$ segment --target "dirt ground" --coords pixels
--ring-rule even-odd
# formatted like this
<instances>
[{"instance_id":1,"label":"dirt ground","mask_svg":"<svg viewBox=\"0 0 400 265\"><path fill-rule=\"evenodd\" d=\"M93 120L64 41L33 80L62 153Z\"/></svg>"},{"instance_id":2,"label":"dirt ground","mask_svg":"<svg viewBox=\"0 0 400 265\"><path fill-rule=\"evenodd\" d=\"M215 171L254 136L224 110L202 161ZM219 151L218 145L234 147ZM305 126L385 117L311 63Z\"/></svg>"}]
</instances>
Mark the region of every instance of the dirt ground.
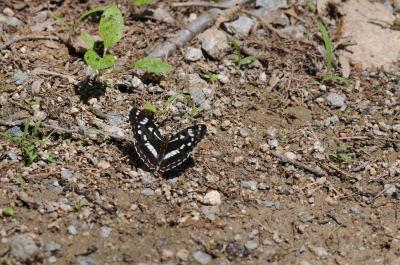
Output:
<instances>
[{"instance_id":1,"label":"dirt ground","mask_svg":"<svg viewBox=\"0 0 400 265\"><path fill-rule=\"evenodd\" d=\"M238 72L237 61L212 57L203 50L203 56L194 62L184 59L188 48L202 48L197 35L163 60L175 69L171 72L155 74L133 67L115 75L93 78L80 52L60 39L59 35L68 33L66 27L49 15L49 10L71 25L83 13L97 7L114 4L95 1L9 1L0 2L0 9L9 21L0 20L0 133L18 137L11 141L0 135L0 255L3 264L328 264L400 264L398 210L399 148L400 136L398 66L378 70L374 68L364 69L352 61L349 65L348 87L338 79L328 80L322 85L312 81L321 81L327 66L323 38L316 23L321 20L327 29L336 52L352 53L340 37L344 14L339 12L342 2L336 1L318 13L303 1L289 1L277 11L276 19L286 17L285 23L274 21L263 24L257 18L249 34L240 38L243 56L248 56L245 47L269 54L256 66L248 65ZM193 120L179 117L191 111L190 101L180 96L166 108L167 112L154 117L154 122L166 133L173 134L193 124L207 124L209 133L186 161L176 169L162 174L149 172L134 150L128 115L133 106L144 110L144 104L151 104L161 109L170 96L180 92L192 97L187 76L203 79L212 95L209 99L210 107L197 113ZM159 1L135 7L125 21L124 37L109 50L117 59L115 70L145 57L189 22L210 9L205 6L172 7L172 1ZM97 35L101 10L86 17L78 23L76 32L84 31ZM142 14L148 8L163 7L173 20L169 23ZM27 157L17 138L41 154L28 166ZM302 37L297 38L282 29L292 25L305 27ZM346 62L335 63L329 75L344 77ZM130 2L121 0L119 7L124 15ZM256 9L256 1L249 1L242 10ZM27 122L31 124L27 136L20 136ZM212 82L203 75L219 75L220 79ZM386 25L379 28L390 33L397 30ZM224 55L237 54L231 46ZM53 131L44 145L39 143ZM42 116L39 128L34 127ZM249 17L245 12L236 15ZM106 138L99 130L111 136Z\"/></svg>"}]
</instances>

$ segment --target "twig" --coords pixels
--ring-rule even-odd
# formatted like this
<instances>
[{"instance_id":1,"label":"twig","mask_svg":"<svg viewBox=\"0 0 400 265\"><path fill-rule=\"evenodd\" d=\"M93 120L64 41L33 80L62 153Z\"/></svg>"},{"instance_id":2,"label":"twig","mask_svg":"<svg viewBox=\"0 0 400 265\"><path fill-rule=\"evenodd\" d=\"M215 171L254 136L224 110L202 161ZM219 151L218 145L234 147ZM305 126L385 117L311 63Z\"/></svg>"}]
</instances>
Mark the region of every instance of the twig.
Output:
<instances>
[{"instance_id":1,"label":"twig","mask_svg":"<svg viewBox=\"0 0 400 265\"><path fill-rule=\"evenodd\" d=\"M45 39L56 40L60 40L60 38L56 36L42 36L26 35L28 36L24 36L18 37L5 43L1 46L0 45L0 50L7 48L9 46L15 42L22 40L29 39Z\"/></svg>"},{"instance_id":2,"label":"twig","mask_svg":"<svg viewBox=\"0 0 400 265\"><path fill-rule=\"evenodd\" d=\"M278 158L284 163L289 163L293 165L308 171L318 176L322 177L326 176L325 172L323 171L319 168L315 168L305 165L299 163L293 160L287 158L282 155L276 153L272 151L269 151L268 153Z\"/></svg>"},{"instance_id":3,"label":"twig","mask_svg":"<svg viewBox=\"0 0 400 265\"><path fill-rule=\"evenodd\" d=\"M375 136L371 134L367 134L367 136L373 139L386 141L391 142L395 142L400 143L400 140L388 138L384 138Z\"/></svg>"}]
</instances>

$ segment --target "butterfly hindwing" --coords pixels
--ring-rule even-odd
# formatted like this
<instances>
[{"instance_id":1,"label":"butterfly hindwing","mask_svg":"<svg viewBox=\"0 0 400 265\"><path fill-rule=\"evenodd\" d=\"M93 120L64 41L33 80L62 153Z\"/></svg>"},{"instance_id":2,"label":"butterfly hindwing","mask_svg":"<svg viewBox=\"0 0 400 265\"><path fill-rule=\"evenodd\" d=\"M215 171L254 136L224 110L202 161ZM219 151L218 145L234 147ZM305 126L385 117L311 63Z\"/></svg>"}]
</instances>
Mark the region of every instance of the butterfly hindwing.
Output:
<instances>
[{"instance_id":1,"label":"butterfly hindwing","mask_svg":"<svg viewBox=\"0 0 400 265\"><path fill-rule=\"evenodd\" d=\"M156 168L159 148L162 140L161 134L156 126L143 112L136 108L133 108L130 113L130 121L134 138L135 139L134 144L135 149L138 154L139 158L143 161L150 170L154 170Z\"/></svg>"},{"instance_id":2,"label":"butterfly hindwing","mask_svg":"<svg viewBox=\"0 0 400 265\"><path fill-rule=\"evenodd\" d=\"M181 164L188 158L190 154L193 150L201 141L207 134L207 125L196 125L185 129L173 136L170 140L162 162L160 166L160 171L163 172L170 170Z\"/></svg>"}]
</instances>

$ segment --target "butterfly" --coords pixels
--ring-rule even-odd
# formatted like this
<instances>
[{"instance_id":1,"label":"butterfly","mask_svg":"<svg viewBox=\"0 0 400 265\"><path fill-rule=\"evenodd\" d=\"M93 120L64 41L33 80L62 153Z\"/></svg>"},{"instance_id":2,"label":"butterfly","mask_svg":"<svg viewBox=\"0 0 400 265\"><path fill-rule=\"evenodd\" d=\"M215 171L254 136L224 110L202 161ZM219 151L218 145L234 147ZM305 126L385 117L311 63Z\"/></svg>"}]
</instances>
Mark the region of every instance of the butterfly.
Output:
<instances>
[{"instance_id":1,"label":"butterfly","mask_svg":"<svg viewBox=\"0 0 400 265\"><path fill-rule=\"evenodd\" d=\"M194 149L204 138L207 134L207 125L202 124L189 127L177 133L171 139L167 136L162 136L156 125L151 121L150 117L146 116L143 111L136 108L132 108L129 117L134 139L134 147L139 157L148 168L152 171L166 172L182 164L189 156Z\"/></svg>"}]
</instances>

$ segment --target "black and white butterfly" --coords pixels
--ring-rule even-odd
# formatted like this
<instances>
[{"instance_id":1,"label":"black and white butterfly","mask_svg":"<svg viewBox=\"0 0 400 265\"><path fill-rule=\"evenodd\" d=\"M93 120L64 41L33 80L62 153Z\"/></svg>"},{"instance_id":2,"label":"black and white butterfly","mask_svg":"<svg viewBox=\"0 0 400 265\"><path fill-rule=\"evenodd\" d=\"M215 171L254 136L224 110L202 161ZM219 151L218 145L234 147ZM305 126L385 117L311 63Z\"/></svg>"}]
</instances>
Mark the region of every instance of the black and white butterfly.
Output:
<instances>
[{"instance_id":1,"label":"black and white butterfly","mask_svg":"<svg viewBox=\"0 0 400 265\"><path fill-rule=\"evenodd\" d=\"M207 134L207 126L202 124L189 127L175 134L170 140L168 136L162 136L155 124L140 110L134 107L130 112L130 121L134 138L134 147L139 157L146 165L152 171L166 172L176 167L185 161L193 150Z\"/></svg>"}]
</instances>

